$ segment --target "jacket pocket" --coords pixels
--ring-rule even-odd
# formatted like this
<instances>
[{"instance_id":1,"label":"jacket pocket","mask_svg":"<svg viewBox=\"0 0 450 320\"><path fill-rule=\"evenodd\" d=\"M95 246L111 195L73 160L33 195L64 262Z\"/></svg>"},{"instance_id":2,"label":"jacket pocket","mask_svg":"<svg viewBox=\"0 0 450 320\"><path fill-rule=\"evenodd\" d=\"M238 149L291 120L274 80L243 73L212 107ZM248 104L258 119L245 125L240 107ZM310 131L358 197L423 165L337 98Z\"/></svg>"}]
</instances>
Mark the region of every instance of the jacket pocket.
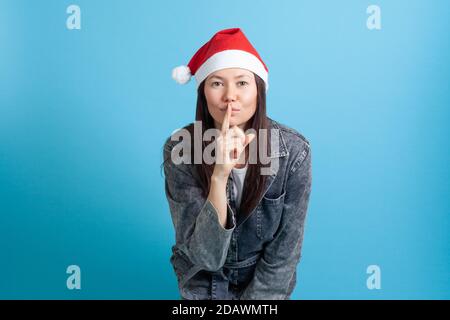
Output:
<instances>
[{"instance_id":1,"label":"jacket pocket","mask_svg":"<svg viewBox=\"0 0 450 320\"><path fill-rule=\"evenodd\" d=\"M271 198L264 196L260 204L257 209L257 226L256 230L258 238L263 239L268 241L272 239L279 225L283 209L285 196L285 191L281 195L275 198Z\"/></svg>"}]
</instances>

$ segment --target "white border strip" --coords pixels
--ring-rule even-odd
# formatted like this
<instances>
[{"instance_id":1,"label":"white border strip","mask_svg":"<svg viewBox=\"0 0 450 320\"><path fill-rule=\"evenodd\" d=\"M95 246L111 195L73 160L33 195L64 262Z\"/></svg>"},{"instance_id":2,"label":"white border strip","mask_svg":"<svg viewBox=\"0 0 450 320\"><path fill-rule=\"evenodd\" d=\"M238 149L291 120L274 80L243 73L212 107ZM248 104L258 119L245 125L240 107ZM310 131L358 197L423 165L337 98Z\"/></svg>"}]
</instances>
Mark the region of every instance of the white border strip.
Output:
<instances>
[{"instance_id":1,"label":"white border strip","mask_svg":"<svg viewBox=\"0 0 450 320\"><path fill-rule=\"evenodd\" d=\"M242 50L225 50L215 54L205 61L195 74L195 76L197 83L197 89L200 84L209 74L218 70L229 68L242 68L253 72L263 79L266 85L266 92L268 89L268 73L259 59L254 55Z\"/></svg>"}]
</instances>

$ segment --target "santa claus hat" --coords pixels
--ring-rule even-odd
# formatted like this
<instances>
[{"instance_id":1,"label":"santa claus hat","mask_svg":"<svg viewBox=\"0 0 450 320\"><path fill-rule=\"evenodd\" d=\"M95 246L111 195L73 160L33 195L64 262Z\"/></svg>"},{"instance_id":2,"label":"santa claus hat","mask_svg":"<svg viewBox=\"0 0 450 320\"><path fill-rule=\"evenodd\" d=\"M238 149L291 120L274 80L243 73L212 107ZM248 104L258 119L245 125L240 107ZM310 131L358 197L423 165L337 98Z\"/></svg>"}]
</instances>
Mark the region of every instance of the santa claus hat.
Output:
<instances>
[{"instance_id":1,"label":"santa claus hat","mask_svg":"<svg viewBox=\"0 0 450 320\"><path fill-rule=\"evenodd\" d=\"M202 81L206 79L208 75L218 70L229 68L242 68L253 72L263 79L268 90L268 69L257 52L243 33L241 29L237 28L232 28L219 31L194 54L187 66L180 66L173 69L172 74L172 78L177 82L181 84L187 83L194 74L198 87Z\"/></svg>"}]
</instances>

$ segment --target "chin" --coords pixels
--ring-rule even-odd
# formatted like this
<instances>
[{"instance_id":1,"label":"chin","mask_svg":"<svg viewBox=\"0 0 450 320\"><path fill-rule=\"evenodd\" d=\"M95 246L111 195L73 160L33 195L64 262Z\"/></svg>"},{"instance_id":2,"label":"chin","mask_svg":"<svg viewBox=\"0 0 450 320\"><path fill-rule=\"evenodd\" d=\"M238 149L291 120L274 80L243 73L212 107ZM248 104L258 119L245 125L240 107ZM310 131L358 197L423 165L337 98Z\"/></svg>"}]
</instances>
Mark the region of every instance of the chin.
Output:
<instances>
[{"instance_id":1,"label":"chin","mask_svg":"<svg viewBox=\"0 0 450 320\"><path fill-rule=\"evenodd\" d=\"M243 121L235 120L231 119L230 122L230 127L236 125L238 126L244 123Z\"/></svg>"}]
</instances>

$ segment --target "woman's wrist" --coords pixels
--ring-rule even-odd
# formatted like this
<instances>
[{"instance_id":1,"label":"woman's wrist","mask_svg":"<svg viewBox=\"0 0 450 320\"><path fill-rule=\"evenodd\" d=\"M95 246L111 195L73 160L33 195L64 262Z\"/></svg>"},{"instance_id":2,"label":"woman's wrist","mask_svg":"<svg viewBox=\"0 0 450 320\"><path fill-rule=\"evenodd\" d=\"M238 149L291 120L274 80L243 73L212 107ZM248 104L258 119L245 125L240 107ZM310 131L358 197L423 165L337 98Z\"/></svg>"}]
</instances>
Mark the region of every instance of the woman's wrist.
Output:
<instances>
[{"instance_id":1,"label":"woman's wrist","mask_svg":"<svg viewBox=\"0 0 450 320\"><path fill-rule=\"evenodd\" d=\"M218 172L215 169L211 177L211 183L225 183L225 185L228 179L229 175L229 174Z\"/></svg>"}]
</instances>

